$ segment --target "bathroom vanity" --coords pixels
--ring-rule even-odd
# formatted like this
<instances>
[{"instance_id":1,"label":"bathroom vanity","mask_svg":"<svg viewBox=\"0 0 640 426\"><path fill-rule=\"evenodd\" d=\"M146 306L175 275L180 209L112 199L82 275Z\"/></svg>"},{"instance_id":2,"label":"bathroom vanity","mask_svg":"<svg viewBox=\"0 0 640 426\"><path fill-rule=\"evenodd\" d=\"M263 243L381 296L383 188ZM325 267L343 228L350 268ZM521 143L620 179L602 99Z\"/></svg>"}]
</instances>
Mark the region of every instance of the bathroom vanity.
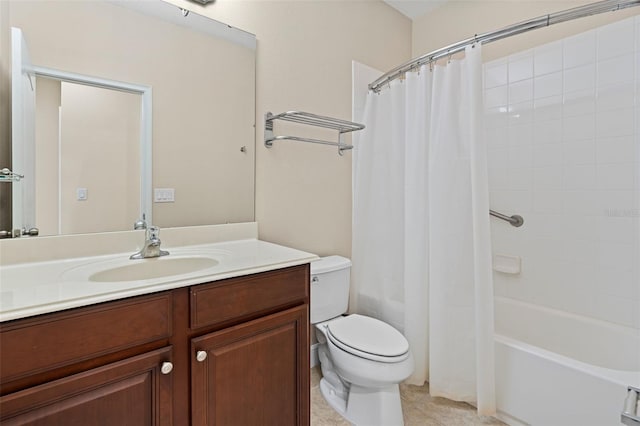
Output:
<instances>
[{"instance_id":1,"label":"bathroom vanity","mask_svg":"<svg viewBox=\"0 0 640 426\"><path fill-rule=\"evenodd\" d=\"M97 296L85 294L77 301L63 301L78 307L3 321L0 326L0 424L196 425L309 425L309 262L316 256L254 240L210 245L228 254L217 266L197 276L187 274L172 282L148 285L148 280L128 284L126 290L100 296L111 300L84 306L82 300ZM91 265L95 276L96 265L109 265L111 258L93 262L45 262L44 268L63 264L51 275L63 280L79 280L78 274ZM11 278L10 267L4 269L2 278ZM124 291L142 294L120 298ZM58 297L65 285L58 282ZM153 291L163 286L174 287L161 291Z\"/></svg>"}]
</instances>

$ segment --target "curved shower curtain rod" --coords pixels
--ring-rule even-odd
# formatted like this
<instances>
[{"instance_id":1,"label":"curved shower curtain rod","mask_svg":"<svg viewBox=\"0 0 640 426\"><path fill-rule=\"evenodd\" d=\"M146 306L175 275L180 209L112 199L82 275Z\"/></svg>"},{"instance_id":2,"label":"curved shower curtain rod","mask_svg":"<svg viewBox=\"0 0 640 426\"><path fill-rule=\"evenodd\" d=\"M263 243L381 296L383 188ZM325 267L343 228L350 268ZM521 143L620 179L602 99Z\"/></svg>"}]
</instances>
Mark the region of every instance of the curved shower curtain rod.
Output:
<instances>
[{"instance_id":1,"label":"curved shower curtain rod","mask_svg":"<svg viewBox=\"0 0 640 426\"><path fill-rule=\"evenodd\" d=\"M383 86L398 78L402 78L406 73L442 58L447 57L464 50L466 46L478 43L485 44L522 33L575 19L636 6L640 6L640 0L605 0L570 9L545 15L515 24L498 30L477 35L415 58L389 71L368 85L368 89L378 93Z\"/></svg>"}]
</instances>

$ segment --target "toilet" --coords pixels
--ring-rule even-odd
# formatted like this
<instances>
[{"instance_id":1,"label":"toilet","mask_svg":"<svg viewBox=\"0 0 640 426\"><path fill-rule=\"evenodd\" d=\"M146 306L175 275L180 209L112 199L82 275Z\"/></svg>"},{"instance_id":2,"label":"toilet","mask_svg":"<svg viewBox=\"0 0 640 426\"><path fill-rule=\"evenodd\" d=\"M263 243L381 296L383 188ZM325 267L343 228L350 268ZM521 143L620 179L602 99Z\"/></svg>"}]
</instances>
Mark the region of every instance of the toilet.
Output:
<instances>
[{"instance_id":1,"label":"toilet","mask_svg":"<svg viewBox=\"0 0 640 426\"><path fill-rule=\"evenodd\" d=\"M321 393L331 407L356 426L391 426L404 425L398 385L413 372L414 364L407 340L399 331L382 321L358 314L345 315L348 306L351 260L338 256L328 256L311 263L311 323L316 327L316 336L319 342L318 355L323 377L320 383Z\"/></svg>"}]
</instances>

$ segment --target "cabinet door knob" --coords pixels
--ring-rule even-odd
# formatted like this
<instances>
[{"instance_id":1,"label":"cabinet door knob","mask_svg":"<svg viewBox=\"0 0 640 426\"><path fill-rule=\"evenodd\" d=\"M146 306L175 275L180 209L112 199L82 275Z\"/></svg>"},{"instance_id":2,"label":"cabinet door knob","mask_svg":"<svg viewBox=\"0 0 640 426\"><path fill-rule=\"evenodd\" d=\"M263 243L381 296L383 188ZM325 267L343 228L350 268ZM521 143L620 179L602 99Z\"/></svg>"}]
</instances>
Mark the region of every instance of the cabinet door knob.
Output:
<instances>
[{"instance_id":1,"label":"cabinet door knob","mask_svg":"<svg viewBox=\"0 0 640 426\"><path fill-rule=\"evenodd\" d=\"M173 364L170 362L163 362L161 366L161 373L165 375L170 373L173 369Z\"/></svg>"},{"instance_id":2,"label":"cabinet door knob","mask_svg":"<svg viewBox=\"0 0 640 426\"><path fill-rule=\"evenodd\" d=\"M203 362L207 357L207 352L205 351L197 351L196 356L196 360L199 362Z\"/></svg>"}]
</instances>

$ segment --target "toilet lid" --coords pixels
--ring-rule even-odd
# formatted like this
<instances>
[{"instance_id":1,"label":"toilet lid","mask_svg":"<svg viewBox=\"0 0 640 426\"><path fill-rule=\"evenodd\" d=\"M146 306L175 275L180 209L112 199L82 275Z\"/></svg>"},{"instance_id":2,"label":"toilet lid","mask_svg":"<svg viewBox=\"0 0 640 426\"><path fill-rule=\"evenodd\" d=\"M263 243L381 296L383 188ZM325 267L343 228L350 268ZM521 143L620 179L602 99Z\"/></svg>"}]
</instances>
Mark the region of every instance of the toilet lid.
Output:
<instances>
[{"instance_id":1,"label":"toilet lid","mask_svg":"<svg viewBox=\"0 0 640 426\"><path fill-rule=\"evenodd\" d=\"M329 336L337 345L350 352L366 356L366 354L373 355L376 359L379 357L399 357L408 353L409 347L408 343L405 337L393 327L379 320L369 317L356 314L352 314L335 321L330 322L327 327Z\"/></svg>"}]
</instances>

